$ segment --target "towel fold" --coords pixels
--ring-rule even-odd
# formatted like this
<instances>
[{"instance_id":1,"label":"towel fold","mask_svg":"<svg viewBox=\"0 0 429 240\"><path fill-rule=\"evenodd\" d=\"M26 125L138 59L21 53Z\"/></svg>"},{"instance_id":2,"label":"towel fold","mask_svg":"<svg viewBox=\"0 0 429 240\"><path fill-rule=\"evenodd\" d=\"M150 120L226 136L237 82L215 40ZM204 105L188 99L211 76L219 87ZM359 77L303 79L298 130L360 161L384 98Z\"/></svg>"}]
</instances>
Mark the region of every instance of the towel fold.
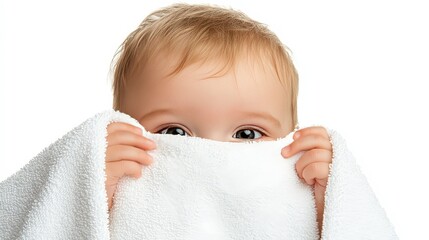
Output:
<instances>
[{"instance_id":1,"label":"towel fold","mask_svg":"<svg viewBox=\"0 0 429 240\"><path fill-rule=\"evenodd\" d=\"M157 149L150 152L155 162L144 169L141 179L124 178L120 181L109 216L107 209L106 195L104 186L105 174L106 126L112 122L125 122L142 128L137 121L125 114L110 110L94 116L72 130L41 152L17 173L0 183L0 239L300 239L318 239L315 205L312 189L297 177L294 166L301 153L287 159L281 158L280 149L292 141L291 135L277 141L250 143L229 143L191 137L152 134L144 131L145 136L157 141ZM343 140L337 132L329 131L335 153L325 197L326 201L321 239L397 239L393 228Z\"/></svg>"}]
</instances>

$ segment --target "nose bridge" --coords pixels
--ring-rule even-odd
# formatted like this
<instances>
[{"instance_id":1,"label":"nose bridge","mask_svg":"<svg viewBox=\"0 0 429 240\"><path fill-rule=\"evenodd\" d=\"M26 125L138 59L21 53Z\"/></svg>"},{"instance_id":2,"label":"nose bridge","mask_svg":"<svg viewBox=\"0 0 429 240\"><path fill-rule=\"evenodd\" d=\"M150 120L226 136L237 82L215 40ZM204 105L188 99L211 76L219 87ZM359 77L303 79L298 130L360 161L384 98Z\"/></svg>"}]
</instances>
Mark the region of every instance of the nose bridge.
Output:
<instances>
[{"instance_id":1,"label":"nose bridge","mask_svg":"<svg viewBox=\"0 0 429 240\"><path fill-rule=\"evenodd\" d=\"M206 128L200 135L199 137L213 140L220 141L224 141L222 142L229 141L231 139L228 132L220 129L218 128Z\"/></svg>"},{"instance_id":2,"label":"nose bridge","mask_svg":"<svg viewBox=\"0 0 429 240\"><path fill-rule=\"evenodd\" d=\"M205 79L199 82L195 86L194 92L198 95L197 101L189 102L189 106L192 106L193 111L189 111L190 116L189 117L195 125L194 134L199 137L219 141L231 141L231 128L234 123L231 122L234 118L237 107L237 103L238 101L236 91L231 89L230 85L231 81L230 79L218 79Z\"/></svg>"},{"instance_id":3,"label":"nose bridge","mask_svg":"<svg viewBox=\"0 0 429 240\"><path fill-rule=\"evenodd\" d=\"M212 108L210 112L200 113L199 119L200 119L198 126L196 130L195 135L198 137L220 141L230 141L231 137L230 128L231 127L226 117L225 113L221 113L221 110L217 111L218 110Z\"/></svg>"}]
</instances>

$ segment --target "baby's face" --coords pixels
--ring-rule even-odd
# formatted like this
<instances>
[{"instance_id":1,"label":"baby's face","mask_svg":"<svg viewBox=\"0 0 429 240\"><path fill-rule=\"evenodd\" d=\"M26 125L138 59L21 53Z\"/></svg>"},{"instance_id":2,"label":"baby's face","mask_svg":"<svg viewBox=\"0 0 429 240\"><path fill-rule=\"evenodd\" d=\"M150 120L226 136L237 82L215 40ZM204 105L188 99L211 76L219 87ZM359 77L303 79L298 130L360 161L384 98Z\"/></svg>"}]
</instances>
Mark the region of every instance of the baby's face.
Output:
<instances>
[{"instance_id":1,"label":"baby's face","mask_svg":"<svg viewBox=\"0 0 429 240\"><path fill-rule=\"evenodd\" d=\"M191 65L174 75L166 76L172 71L171 63L158 61L152 63L131 82L127 82L127 87L123 94L121 110L138 120L147 131L154 133L174 134L194 136L221 141L264 140L273 140L285 136L292 130L291 115L291 110L287 103L286 92L272 69L260 67L245 60L237 62L237 67L227 72L219 74L220 65L215 62L198 63Z\"/></svg>"}]
</instances>

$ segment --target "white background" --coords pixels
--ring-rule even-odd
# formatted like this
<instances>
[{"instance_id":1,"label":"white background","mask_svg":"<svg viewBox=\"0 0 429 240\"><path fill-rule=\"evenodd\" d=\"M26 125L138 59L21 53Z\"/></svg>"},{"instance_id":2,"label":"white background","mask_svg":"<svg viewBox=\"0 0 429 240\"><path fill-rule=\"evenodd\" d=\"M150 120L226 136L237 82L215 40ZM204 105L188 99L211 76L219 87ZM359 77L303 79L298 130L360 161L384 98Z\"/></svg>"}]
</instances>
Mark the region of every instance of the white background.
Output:
<instances>
[{"instance_id":1,"label":"white background","mask_svg":"<svg viewBox=\"0 0 429 240\"><path fill-rule=\"evenodd\" d=\"M428 116L429 46L429 9L423 1L287 1L270 2L266 0L253 3L228 0L210 2L243 11L253 18L268 25L293 52L293 58L300 75L299 114L301 127L319 123L335 129L343 135L395 227L401 239L420 239L427 234L427 221L429 212L428 179L429 120ZM17 171L41 150L86 119L101 111L111 108L111 94L109 78L110 63L117 48L129 33L136 28L146 15L160 7L168 5L173 1L31 1L1 0L0 9L0 182Z\"/></svg>"}]
</instances>

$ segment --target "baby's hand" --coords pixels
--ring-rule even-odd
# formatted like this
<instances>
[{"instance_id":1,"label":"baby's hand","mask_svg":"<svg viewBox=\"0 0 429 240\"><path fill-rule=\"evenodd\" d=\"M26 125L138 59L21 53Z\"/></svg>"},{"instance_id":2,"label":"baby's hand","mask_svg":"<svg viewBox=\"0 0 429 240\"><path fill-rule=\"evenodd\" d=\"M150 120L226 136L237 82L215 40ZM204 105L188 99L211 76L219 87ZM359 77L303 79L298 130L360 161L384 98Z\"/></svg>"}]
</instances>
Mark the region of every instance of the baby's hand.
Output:
<instances>
[{"instance_id":1,"label":"baby's hand","mask_svg":"<svg viewBox=\"0 0 429 240\"><path fill-rule=\"evenodd\" d=\"M299 177L304 180L308 184L314 186L314 190L317 212L317 218L319 226L319 232L321 229L321 225L323 220L324 204L324 198L329 172L329 165L332 161L332 146L326 129L322 127L309 127L296 131L293 137L294 142L282 149L282 156L286 158L291 156L301 151L306 151L297 162L295 166Z\"/></svg>"},{"instance_id":2,"label":"baby's hand","mask_svg":"<svg viewBox=\"0 0 429 240\"><path fill-rule=\"evenodd\" d=\"M108 134L106 138L108 147L107 145L105 160L106 164L106 179L105 186L108 198L108 210L112 207L113 198L119 179L124 176L128 176L140 178L143 165L148 165L152 163L152 158L146 151L156 148L155 143L151 140L142 136L142 130L139 128L126 123L116 122L108 125L107 130Z\"/></svg>"}]
</instances>

